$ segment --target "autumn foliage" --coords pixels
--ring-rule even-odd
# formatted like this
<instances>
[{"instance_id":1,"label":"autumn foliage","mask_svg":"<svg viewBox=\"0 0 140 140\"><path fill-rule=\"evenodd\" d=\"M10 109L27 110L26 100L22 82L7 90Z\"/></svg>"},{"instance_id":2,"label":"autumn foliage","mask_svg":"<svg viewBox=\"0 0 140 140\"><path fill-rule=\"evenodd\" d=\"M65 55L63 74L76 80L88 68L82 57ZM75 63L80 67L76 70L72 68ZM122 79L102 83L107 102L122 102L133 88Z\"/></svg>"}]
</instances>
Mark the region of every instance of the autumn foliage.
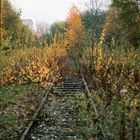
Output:
<instances>
[{"instance_id":1,"label":"autumn foliage","mask_svg":"<svg viewBox=\"0 0 140 140\"><path fill-rule=\"evenodd\" d=\"M81 64L83 51L85 46L84 43L85 36L85 32L82 20L82 16L80 12L76 6L74 4L70 10L69 15L67 18L67 26L65 34L66 38L65 39L65 49L67 50L68 54L69 57L73 59L74 62L77 67L77 69L79 69Z\"/></svg>"},{"instance_id":2,"label":"autumn foliage","mask_svg":"<svg viewBox=\"0 0 140 140\"><path fill-rule=\"evenodd\" d=\"M61 61L65 56L66 55L66 51L60 46L62 45L54 41L50 48L44 47L46 48L32 48L24 50L24 49L13 51L9 54L8 58L6 58L5 63L1 65L1 69L0 82L1 85L7 85L13 83L20 83L20 84L32 82L35 83L40 83L46 85L50 83L54 80L54 74L57 79L60 75L60 70L62 66L59 66L59 65Z\"/></svg>"},{"instance_id":3,"label":"autumn foliage","mask_svg":"<svg viewBox=\"0 0 140 140\"><path fill-rule=\"evenodd\" d=\"M100 24L102 31L98 33L99 39L97 36L91 35L89 31L87 31L83 22L83 15L76 6L72 6L66 21L52 26L52 29L48 32L43 37L38 39L33 37L31 43L30 40L31 32L24 26L16 12L11 13L16 17L14 21L14 29L18 28L16 31L11 28L10 24L6 19L2 21L0 29L2 42L2 46L0 49L0 87L9 86L13 84L26 84L33 83L42 85L47 87L55 80L61 79L61 77L66 73L77 74L80 78L80 71L84 75L92 94L91 97L95 102L98 107L99 113L98 117L93 110L89 107L88 114L92 119L93 125L92 131L90 136L88 135L90 130L87 131L87 139L91 138L96 139L101 138L106 139L127 140L125 139L135 140L139 140L140 122L139 115L140 101L140 54L138 34L139 30L135 35L135 24L132 28L128 21L132 23L132 20L126 17L127 13L123 13L123 7L127 11L132 7L127 1L127 5L120 6L117 0L113 0L117 8L108 11L105 15L106 15L104 23ZM99 122L102 122L107 138L103 138L100 128ZM123 30L124 24L131 28L131 30L127 29ZM138 28L139 17L135 23ZM113 16L114 10L117 15ZM8 17L13 16L8 13ZM118 9L116 9L120 7L121 13ZM88 107L83 106L87 109ZM12 39L13 36L15 40Z\"/></svg>"},{"instance_id":4,"label":"autumn foliage","mask_svg":"<svg viewBox=\"0 0 140 140\"><path fill-rule=\"evenodd\" d=\"M84 28L82 23L81 14L77 7L75 6L73 6L70 10L69 17L68 15L67 22L67 27L65 35L66 35L66 45L71 47L80 47L80 45L83 41L84 35ZM79 49L81 48L77 48Z\"/></svg>"}]
</instances>

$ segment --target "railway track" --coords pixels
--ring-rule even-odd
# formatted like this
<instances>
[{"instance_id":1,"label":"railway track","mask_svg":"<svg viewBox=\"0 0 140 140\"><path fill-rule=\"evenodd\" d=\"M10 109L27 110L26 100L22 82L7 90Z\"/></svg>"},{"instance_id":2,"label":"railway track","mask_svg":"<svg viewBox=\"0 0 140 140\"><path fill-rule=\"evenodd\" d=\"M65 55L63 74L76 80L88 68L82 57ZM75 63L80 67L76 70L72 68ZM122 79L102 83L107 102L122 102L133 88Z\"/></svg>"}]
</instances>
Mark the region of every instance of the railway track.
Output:
<instances>
[{"instance_id":1,"label":"railway track","mask_svg":"<svg viewBox=\"0 0 140 140\"><path fill-rule=\"evenodd\" d=\"M55 86L51 86L48 92L42 102L39 108L33 117L32 121L26 129L21 138L21 140L87 140L93 138L92 131L93 125L92 116L88 115L87 106L88 106L87 97L88 95L89 97L89 91L86 83L84 79L83 74L81 79L76 79L75 77L71 76L65 76L65 77L62 83L60 83ZM94 102L92 102L93 108L94 109L96 116L97 114L98 116L96 107L94 103Z\"/></svg>"}]
</instances>

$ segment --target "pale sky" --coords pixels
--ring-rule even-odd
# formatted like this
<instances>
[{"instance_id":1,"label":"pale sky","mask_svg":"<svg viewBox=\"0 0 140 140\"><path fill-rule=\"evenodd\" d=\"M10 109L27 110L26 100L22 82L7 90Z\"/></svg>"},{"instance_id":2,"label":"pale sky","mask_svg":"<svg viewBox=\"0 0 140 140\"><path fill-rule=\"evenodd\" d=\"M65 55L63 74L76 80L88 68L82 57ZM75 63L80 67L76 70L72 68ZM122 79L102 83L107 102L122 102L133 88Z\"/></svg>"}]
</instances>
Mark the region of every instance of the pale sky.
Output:
<instances>
[{"instance_id":1,"label":"pale sky","mask_svg":"<svg viewBox=\"0 0 140 140\"><path fill-rule=\"evenodd\" d=\"M35 22L46 22L50 24L56 21L58 21L65 20L68 14L70 8L74 3L79 9L83 10L82 9L86 8L85 3L91 1L89 0L10 0L14 6L15 7L18 9L22 9L20 10L22 11L21 18L26 19L31 19ZM102 0L104 5L105 3L109 0Z\"/></svg>"}]
</instances>

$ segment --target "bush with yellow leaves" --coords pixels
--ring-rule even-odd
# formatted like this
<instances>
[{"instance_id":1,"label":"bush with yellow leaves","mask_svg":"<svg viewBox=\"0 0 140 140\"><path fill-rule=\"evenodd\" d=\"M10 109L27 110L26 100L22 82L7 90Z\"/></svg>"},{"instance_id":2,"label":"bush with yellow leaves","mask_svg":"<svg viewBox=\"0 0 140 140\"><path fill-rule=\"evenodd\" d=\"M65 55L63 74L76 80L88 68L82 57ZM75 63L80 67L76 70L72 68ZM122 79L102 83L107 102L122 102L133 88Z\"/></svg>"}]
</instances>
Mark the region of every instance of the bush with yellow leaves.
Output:
<instances>
[{"instance_id":1,"label":"bush with yellow leaves","mask_svg":"<svg viewBox=\"0 0 140 140\"><path fill-rule=\"evenodd\" d=\"M61 68L60 63L64 57L65 57L66 53L65 49L61 46L61 44L55 41L54 41L50 47L38 48L31 48L16 50L10 52L6 57L5 61L1 61L0 71L0 85L6 85L17 82L21 84L26 83L32 82L35 83L40 83L47 86L47 85L53 81L54 77L58 78L60 76L60 72Z\"/></svg>"}]
</instances>

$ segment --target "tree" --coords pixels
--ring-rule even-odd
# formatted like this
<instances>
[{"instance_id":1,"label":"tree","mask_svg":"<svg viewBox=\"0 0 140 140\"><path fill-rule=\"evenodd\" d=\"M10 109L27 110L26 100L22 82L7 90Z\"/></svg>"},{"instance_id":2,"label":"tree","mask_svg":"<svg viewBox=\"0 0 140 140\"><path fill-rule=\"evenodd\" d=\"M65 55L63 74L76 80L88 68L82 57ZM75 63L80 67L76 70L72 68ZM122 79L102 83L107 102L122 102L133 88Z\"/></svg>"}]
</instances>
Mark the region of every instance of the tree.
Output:
<instances>
[{"instance_id":1,"label":"tree","mask_svg":"<svg viewBox=\"0 0 140 140\"><path fill-rule=\"evenodd\" d=\"M7 0L1 0L1 14L0 31L1 32L0 35L1 39L0 44L1 47L0 50L16 49L18 48L25 47L29 46L28 47L32 45L31 43L33 35L32 34L32 33L27 26L25 26L20 18L20 11L16 11L11 5L11 3Z\"/></svg>"},{"instance_id":2,"label":"tree","mask_svg":"<svg viewBox=\"0 0 140 140\"><path fill-rule=\"evenodd\" d=\"M56 22L51 25L50 29L50 33L53 38L54 38L55 34L56 36L57 34L58 38L64 38L64 35L66 26L66 22L64 21L59 21L61 22Z\"/></svg>"},{"instance_id":3,"label":"tree","mask_svg":"<svg viewBox=\"0 0 140 140\"><path fill-rule=\"evenodd\" d=\"M99 41L101 34L104 21L106 14L107 13L102 10L101 9L102 5L102 1L100 0L90 0L89 4L88 2L87 5L88 10L87 8L87 10L83 12L83 18L84 26L86 30L86 46L88 46L90 50L90 64L93 68L94 64L94 60L96 59L95 57L96 55L95 50L97 49L97 45Z\"/></svg>"},{"instance_id":4,"label":"tree","mask_svg":"<svg viewBox=\"0 0 140 140\"><path fill-rule=\"evenodd\" d=\"M66 47L71 57L73 57L73 58L77 64L79 64L81 59L82 59L82 53L84 46L84 28L82 23L81 14L77 7L73 5L71 9L70 10L69 17L68 15L67 22L67 26L65 34L66 36L66 43L65 41Z\"/></svg>"},{"instance_id":5,"label":"tree","mask_svg":"<svg viewBox=\"0 0 140 140\"><path fill-rule=\"evenodd\" d=\"M130 43L135 46L138 46L140 42L140 25L139 27L140 23L140 1L138 0L113 0L112 2L112 6L117 12L118 10L118 16L122 31L124 36L125 36L124 40L129 42Z\"/></svg>"},{"instance_id":6,"label":"tree","mask_svg":"<svg viewBox=\"0 0 140 140\"><path fill-rule=\"evenodd\" d=\"M103 24L105 17L106 13L101 11L99 12L98 13L96 16L92 14L94 13L90 10L86 10L88 11L84 11L83 16L84 27L85 27L87 33L88 33L89 37L93 43L95 39L96 40L98 41L100 37L102 29ZM93 44L92 42L91 44Z\"/></svg>"},{"instance_id":7,"label":"tree","mask_svg":"<svg viewBox=\"0 0 140 140\"><path fill-rule=\"evenodd\" d=\"M90 0L90 2L91 3L87 4L88 10L85 11L83 15L84 24L86 28L89 31L87 32L91 32L91 37L92 44L93 46L93 42L97 42L100 37L101 29L102 31L102 26L104 19L106 13L102 11L101 12L102 1L100 0Z\"/></svg>"}]
</instances>

